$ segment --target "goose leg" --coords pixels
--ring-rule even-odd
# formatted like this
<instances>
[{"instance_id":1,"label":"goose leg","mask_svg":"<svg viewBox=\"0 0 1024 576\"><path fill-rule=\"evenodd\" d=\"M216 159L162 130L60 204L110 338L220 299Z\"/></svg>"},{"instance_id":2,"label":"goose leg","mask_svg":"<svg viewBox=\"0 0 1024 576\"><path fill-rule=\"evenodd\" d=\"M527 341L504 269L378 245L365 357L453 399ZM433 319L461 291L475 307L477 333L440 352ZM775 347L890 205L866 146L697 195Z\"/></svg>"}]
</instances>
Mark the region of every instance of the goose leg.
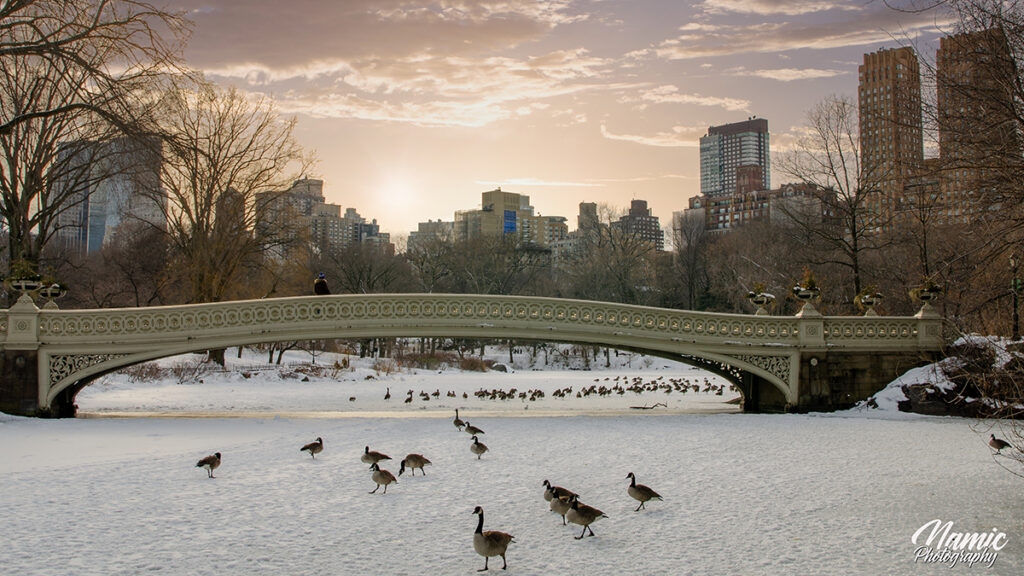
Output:
<instances>
[{"instance_id":1,"label":"goose leg","mask_svg":"<svg viewBox=\"0 0 1024 576\"><path fill-rule=\"evenodd\" d=\"M592 530L593 529L589 527L589 525L585 528L590 531L589 536L595 536L595 535Z\"/></svg>"},{"instance_id":2,"label":"goose leg","mask_svg":"<svg viewBox=\"0 0 1024 576\"><path fill-rule=\"evenodd\" d=\"M501 556L503 560L503 565L502 570L506 570L507 568L507 562L504 554L501 555Z\"/></svg>"},{"instance_id":3,"label":"goose leg","mask_svg":"<svg viewBox=\"0 0 1024 576\"><path fill-rule=\"evenodd\" d=\"M483 569L479 569L478 572L488 571L488 564L489 558L485 556L485 566Z\"/></svg>"},{"instance_id":4,"label":"goose leg","mask_svg":"<svg viewBox=\"0 0 1024 576\"><path fill-rule=\"evenodd\" d=\"M380 487L379 483L374 490L368 493L372 494L376 492Z\"/></svg>"},{"instance_id":5,"label":"goose leg","mask_svg":"<svg viewBox=\"0 0 1024 576\"><path fill-rule=\"evenodd\" d=\"M382 494L386 494L387 486L389 485L385 484L384 487L384 492L383 490Z\"/></svg>"},{"instance_id":6,"label":"goose leg","mask_svg":"<svg viewBox=\"0 0 1024 576\"><path fill-rule=\"evenodd\" d=\"M566 526L567 524L566 520L564 515L562 516L563 522L563 526Z\"/></svg>"},{"instance_id":7,"label":"goose leg","mask_svg":"<svg viewBox=\"0 0 1024 576\"><path fill-rule=\"evenodd\" d=\"M644 508L644 504L642 501L639 506L635 509L635 511L639 511L642 508Z\"/></svg>"},{"instance_id":8,"label":"goose leg","mask_svg":"<svg viewBox=\"0 0 1024 576\"><path fill-rule=\"evenodd\" d=\"M585 525L582 532L580 536L575 537L575 539L582 539L585 535L587 528Z\"/></svg>"}]
</instances>

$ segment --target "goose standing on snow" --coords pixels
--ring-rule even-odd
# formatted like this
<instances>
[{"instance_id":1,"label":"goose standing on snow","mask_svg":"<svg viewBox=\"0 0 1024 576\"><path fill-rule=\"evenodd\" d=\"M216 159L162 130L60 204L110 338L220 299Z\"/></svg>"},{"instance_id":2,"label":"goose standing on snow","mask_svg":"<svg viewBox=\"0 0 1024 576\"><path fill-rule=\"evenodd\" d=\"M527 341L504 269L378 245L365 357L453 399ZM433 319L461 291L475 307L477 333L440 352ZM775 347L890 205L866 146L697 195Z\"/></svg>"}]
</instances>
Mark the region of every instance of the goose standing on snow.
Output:
<instances>
[{"instance_id":1,"label":"goose standing on snow","mask_svg":"<svg viewBox=\"0 0 1024 576\"><path fill-rule=\"evenodd\" d=\"M626 478L631 479L631 483L626 492L634 499L641 503L634 511L638 511L642 508L645 508L645 502L653 499L662 500L662 498L657 492L645 485L637 484L634 473L630 472Z\"/></svg>"},{"instance_id":2,"label":"goose standing on snow","mask_svg":"<svg viewBox=\"0 0 1024 576\"><path fill-rule=\"evenodd\" d=\"M559 514L562 518L564 527L566 524L566 514L571 507L571 497L553 497L550 502L550 509L551 511Z\"/></svg>"},{"instance_id":3,"label":"goose standing on snow","mask_svg":"<svg viewBox=\"0 0 1024 576\"><path fill-rule=\"evenodd\" d=\"M387 486L392 483L397 483L397 478L389 471L380 468L378 464L374 463L371 467L371 470L373 470L372 479L377 485L375 489L368 493L372 494L376 492L382 484L384 486L384 490L382 494L386 494Z\"/></svg>"},{"instance_id":4,"label":"goose standing on snow","mask_svg":"<svg viewBox=\"0 0 1024 576\"><path fill-rule=\"evenodd\" d=\"M995 437L994 434L990 434L990 441L987 443L990 447L996 450L996 453L1001 453L1001 449L1007 448L1011 446L1011 444L1001 439Z\"/></svg>"},{"instance_id":5,"label":"goose standing on snow","mask_svg":"<svg viewBox=\"0 0 1024 576\"><path fill-rule=\"evenodd\" d=\"M399 477L401 476L407 466L412 470L411 474L415 477L415 469L419 468L425 477L424 465L432 465L431 461L420 454L408 454L400 463Z\"/></svg>"},{"instance_id":6,"label":"goose standing on snow","mask_svg":"<svg viewBox=\"0 0 1024 576\"><path fill-rule=\"evenodd\" d=\"M367 445L361 458L362 462L373 465L377 464L380 460L390 460L391 457L376 451L370 451Z\"/></svg>"},{"instance_id":7,"label":"goose standing on snow","mask_svg":"<svg viewBox=\"0 0 1024 576\"><path fill-rule=\"evenodd\" d=\"M575 492L564 488L560 486L552 486L548 480L544 480L542 484L545 488L544 495L544 499L549 502L556 498L563 498L567 499L572 496L578 496Z\"/></svg>"},{"instance_id":8,"label":"goose standing on snow","mask_svg":"<svg viewBox=\"0 0 1024 576\"><path fill-rule=\"evenodd\" d=\"M473 512L479 516L478 524L474 534L473 542L475 551L479 554L485 557L485 567L477 572L488 571L488 565L489 557L494 556L501 556L503 561L503 570L507 569L507 562L505 556L509 544L515 542L514 537L510 534L498 531L483 531L484 517L482 508L478 505Z\"/></svg>"},{"instance_id":9,"label":"goose standing on snow","mask_svg":"<svg viewBox=\"0 0 1024 576\"><path fill-rule=\"evenodd\" d=\"M488 447L484 444L478 441L477 435L472 437L473 443L470 447L471 452L477 455L479 460L484 453L488 451Z\"/></svg>"},{"instance_id":10,"label":"goose standing on snow","mask_svg":"<svg viewBox=\"0 0 1024 576\"><path fill-rule=\"evenodd\" d=\"M475 436L484 434L484 431L472 425L466 420L464 431L471 435L471 436Z\"/></svg>"},{"instance_id":11,"label":"goose standing on snow","mask_svg":"<svg viewBox=\"0 0 1024 576\"><path fill-rule=\"evenodd\" d=\"M391 397L390 390L390 389L388 386L384 398L385 401L389 401Z\"/></svg>"},{"instance_id":12,"label":"goose standing on snow","mask_svg":"<svg viewBox=\"0 0 1024 576\"><path fill-rule=\"evenodd\" d=\"M455 418L453 421L454 426L460 431L467 425L464 421L459 418L458 409L455 409Z\"/></svg>"},{"instance_id":13,"label":"goose standing on snow","mask_svg":"<svg viewBox=\"0 0 1024 576\"><path fill-rule=\"evenodd\" d=\"M606 514L596 508L578 503L578 496L572 496L570 500L571 506L566 515L568 522L583 526L583 530L580 536L574 537L581 540L589 529L591 537L595 535L590 527L591 524L601 518L607 518Z\"/></svg>"},{"instance_id":14,"label":"goose standing on snow","mask_svg":"<svg viewBox=\"0 0 1024 576\"><path fill-rule=\"evenodd\" d=\"M208 472L208 478L214 478L213 474L213 470L219 467L221 463L221 452L215 452L217 453L204 457L197 462L196 467L200 467L205 468Z\"/></svg>"},{"instance_id":15,"label":"goose standing on snow","mask_svg":"<svg viewBox=\"0 0 1024 576\"><path fill-rule=\"evenodd\" d=\"M322 452L323 448L323 441L321 437L317 437L315 441L304 445L299 451L308 451L314 460L316 454Z\"/></svg>"}]
</instances>

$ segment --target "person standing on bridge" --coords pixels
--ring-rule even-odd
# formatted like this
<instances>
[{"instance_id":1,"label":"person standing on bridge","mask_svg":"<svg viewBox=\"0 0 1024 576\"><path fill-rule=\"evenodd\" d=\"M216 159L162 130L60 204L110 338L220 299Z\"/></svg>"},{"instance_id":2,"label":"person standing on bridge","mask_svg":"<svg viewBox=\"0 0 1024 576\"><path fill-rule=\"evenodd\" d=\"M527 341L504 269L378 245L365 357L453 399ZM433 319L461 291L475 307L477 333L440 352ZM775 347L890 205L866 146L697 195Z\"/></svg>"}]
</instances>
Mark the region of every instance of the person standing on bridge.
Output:
<instances>
[{"instance_id":1,"label":"person standing on bridge","mask_svg":"<svg viewBox=\"0 0 1024 576\"><path fill-rule=\"evenodd\" d=\"M320 272L318 276L314 282L313 288L316 295L330 295L331 293L327 284L324 273Z\"/></svg>"}]
</instances>

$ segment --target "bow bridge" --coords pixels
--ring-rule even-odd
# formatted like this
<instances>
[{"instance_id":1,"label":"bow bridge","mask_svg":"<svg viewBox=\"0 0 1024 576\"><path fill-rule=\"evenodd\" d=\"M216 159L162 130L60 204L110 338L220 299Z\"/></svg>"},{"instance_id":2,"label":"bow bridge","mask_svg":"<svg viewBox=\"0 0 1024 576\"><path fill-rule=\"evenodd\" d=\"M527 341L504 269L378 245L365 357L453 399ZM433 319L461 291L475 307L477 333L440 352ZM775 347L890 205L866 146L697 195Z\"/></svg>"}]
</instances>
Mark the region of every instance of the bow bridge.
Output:
<instances>
[{"instance_id":1,"label":"bow bridge","mask_svg":"<svg viewBox=\"0 0 1024 576\"><path fill-rule=\"evenodd\" d=\"M100 375L137 363L189 352L276 341L346 338L397 337L445 337L523 339L592 344L637 351L692 363L720 373L741 387L747 411L798 411L838 409L868 397L907 369L935 359L941 348L941 318L927 303L915 317L824 317L810 306L794 317L708 313L590 301L518 296L431 294L316 295L312 296L141 308L58 310L49 305L40 310L27 294L0 315L0 412L61 416L75 415L75 394Z\"/></svg>"}]
</instances>

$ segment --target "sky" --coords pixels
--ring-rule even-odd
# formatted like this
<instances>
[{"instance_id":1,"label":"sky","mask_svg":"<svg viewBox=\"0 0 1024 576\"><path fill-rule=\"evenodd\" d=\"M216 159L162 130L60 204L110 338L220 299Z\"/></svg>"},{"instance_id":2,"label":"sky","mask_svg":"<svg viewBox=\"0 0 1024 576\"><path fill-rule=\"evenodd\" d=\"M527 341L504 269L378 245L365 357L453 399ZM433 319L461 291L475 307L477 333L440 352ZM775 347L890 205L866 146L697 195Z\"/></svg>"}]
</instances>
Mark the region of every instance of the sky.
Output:
<instances>
[{"instance_id":1,"label":"sky","mask_svg":"<svg viewBox=\"0 0 1024 576\"><path fill-rule=\"evenodd\" d=\"M792 145L812 105L833 94L856 96L857 68L865 53L912 43L928 58L950 25L936 11L896 11L889 6L922 0L593 0L172 0L195 24L185 55L187 63L217 83L272 98L281 113L297 118L296 137L319 160L310 177L323 178L326 201L355 209L393 236L406 234L425 220L452 220L455 210L479 208L482 192L496 188L528 195L538 214L566 216L574 229L579 202L599 202L623 211L633 199L645 199L664 227L699 191L699 138L712 126L759 117L768 119L773 157ZM773 170L770 183L774 188L790 180Z\"/></svg>"}]
</instances>

